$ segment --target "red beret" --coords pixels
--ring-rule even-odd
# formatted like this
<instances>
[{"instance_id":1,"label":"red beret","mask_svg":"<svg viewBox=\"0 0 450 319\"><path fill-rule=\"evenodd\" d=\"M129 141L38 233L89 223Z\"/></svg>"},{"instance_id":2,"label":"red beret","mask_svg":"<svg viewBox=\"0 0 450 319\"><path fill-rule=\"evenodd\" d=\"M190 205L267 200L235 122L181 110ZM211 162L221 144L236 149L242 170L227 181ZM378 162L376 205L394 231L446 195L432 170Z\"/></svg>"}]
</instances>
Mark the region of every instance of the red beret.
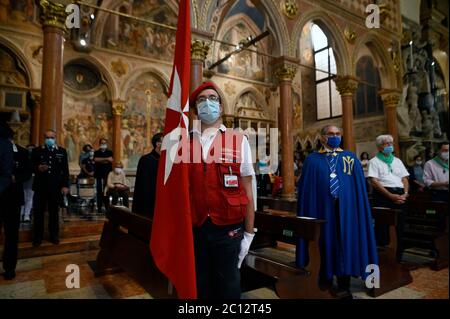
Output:
<instances>
[{"instance_id":1,"label":"red beret","mask_svg":"<svg viewBox=\"0 0 450 319\"><path fill-rule=\"evenodd\" d=\"M216 85L213 82L209 81L207 82L205 82L198 86L191 94L189 98L189 103L191 108L195 107L195 103L198 96L201 92L207 89L211 89L215 90L218 94L220 96L219 92Z\"/></svg>"}]
</instances>

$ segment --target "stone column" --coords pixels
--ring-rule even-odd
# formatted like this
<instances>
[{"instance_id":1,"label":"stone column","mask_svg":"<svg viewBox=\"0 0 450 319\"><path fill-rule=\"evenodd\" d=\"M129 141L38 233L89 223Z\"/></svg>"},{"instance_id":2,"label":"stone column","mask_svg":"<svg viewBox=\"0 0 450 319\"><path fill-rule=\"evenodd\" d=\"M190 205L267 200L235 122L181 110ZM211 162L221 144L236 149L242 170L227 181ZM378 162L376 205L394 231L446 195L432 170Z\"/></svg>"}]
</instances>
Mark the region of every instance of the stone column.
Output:
<instances>
[{"instance_id":1,"label":"stone column","mask_svg":"<svg viewBox=\"0 0 450 319\"><path fill-rule=\"evenodd\" d=\"M353 97L357 89L358 85L357 79L353 77L349 76L344 76L335 78L336 87L339 92L341 96L342 104L342 118L343 140L343 145L344 149L354 152L356 151L356 147L354 138L353 133Z\"/></svg>"},{"instance_id":2,"label":"stone column","mask_svg":"<svg viewBox=\"0 0 450 319\"><path fill-rule=\"evenodd\" d=\"M294 60L288 59L285 57L280 57L275 62L276 67L275 76L278 82L280 93L280 118L281 144L282 157L281 160L282 167L283 189L282 197L286 199L294 199L295 197L294 155L293 150L293 115L292 92L292 81L296 73L297 68Z\"/></svg>"},{"instance_id":3,"label":"stone column","mask_svg":"<svg viewBox=\"0 0 450 319\"><path fill-rule=\"evenodd\" d=\"M122 148L121 133L121 126L122 114L125 109L125 101L119 100L112 100L113 126L113 140L112 145L113 155L114 161L120 161L122 156L121 152Z\"/></svg>"},{"instance_id":4,"label":"stone column","mask_svg":"<svg viewBox=\"0 0 450 319\"><path fill-rule=\"evenodd\" d=\"M193 39L191 43L191 49L190 84L190 92L194 91L203 81L203 68L205 60L209 51L211 40L213 38L213 34L207 33L203 31L195 29L191 29L191 34ZM189 126L191 129L193 124L192 121L198 118L196 117L194 109L189 109Z\"/></svg>"},{"instance_id":5,"label":"stone column","mask_svg":"<svg viewBox=\"0 0 450 319\"><path fill-rule=\"evenodd\" d=\"M398 157L400 153L398 132L397 127L397 108L399 104L401 92L395 89L383 89L378 92L383 102L385 111L386 124L388 133L393 136L394 142L394 146L395 152Z\"/></svg>"},{"instance_id":6,"label":"stone column","mask_svg":"<svg viewBox=\"0 0 450 319\"><path fill-rule=\"evenodd\" d=\"M203 65L208 53L209 49L209 43L198 39L191 42L191 60L190 83L190 93L201 84L203 80Z\"/></svg>"},{"instance_id":7,"label":"stone column","mask_svg":"<svg viewBox=\"0 0 450 319\"><path fill-rule=\"evenodd\" d=\"M41 91L39 90L32 90L31 93L31 98L33 102L33 104L31 108L32 109L31 120L31 131L30 129L31 135L30 142L35 145L38 146L40 141L41 136L40 135L40 119L41 97Z\"/></svg>"},{"instance_id":8,"label":"stone column","mask_svg":"<svg viewBox=\"0 0 450 319\"><path fill-rule=\"evenodd\" d=\"M65 11L65 6L44 0L40 0L40 5L42 9L43 33L44 33L43 48L42 83L41 84L41 106L39 132L39 141L43 143L43 134L48 129L54 129L57 133L57 140L61 141L62 131L61 132L62 112L63 82L63 59L65 28L65 21L67 14Z\"/></svg>"}]
</instances>

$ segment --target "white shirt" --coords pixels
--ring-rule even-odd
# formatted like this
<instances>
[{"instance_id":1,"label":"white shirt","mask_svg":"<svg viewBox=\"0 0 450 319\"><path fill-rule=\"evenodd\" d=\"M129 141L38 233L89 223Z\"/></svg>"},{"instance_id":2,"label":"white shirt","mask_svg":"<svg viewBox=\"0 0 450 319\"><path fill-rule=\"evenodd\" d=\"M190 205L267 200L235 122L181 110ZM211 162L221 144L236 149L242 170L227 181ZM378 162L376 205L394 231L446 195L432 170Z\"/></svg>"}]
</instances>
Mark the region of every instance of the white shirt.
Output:
<instances>
[{"instance_id":1,"label":"white shirt","mask_svg":"<svg viewBox=\"0 0 450 319\"><path fill-rule=\"evenodd\" d=\"M401 160L395 157L391 165L392 173L387 164L376 157L373 157L369 162L368 177L372 177L378 179L380 183L383 187L400 188L405 188L402 182L402 178L410 175Z\"/></svg>"},{"instance_id":2,"label":"white shirt","mask_svg":"<svg viewBox=\"0 0 450 319\"><path fill-rule=\"evenodd\" d=\"M429 187L435 182L441 183L450 181L449 180L449 170L445 169L434 160L433 159L426 162L424 168L424 177L423 175L425 186ZM448 187L442 186L444 187L437 187L433 189L449 190L448 189Z\"/></svg>"}]
</instances>

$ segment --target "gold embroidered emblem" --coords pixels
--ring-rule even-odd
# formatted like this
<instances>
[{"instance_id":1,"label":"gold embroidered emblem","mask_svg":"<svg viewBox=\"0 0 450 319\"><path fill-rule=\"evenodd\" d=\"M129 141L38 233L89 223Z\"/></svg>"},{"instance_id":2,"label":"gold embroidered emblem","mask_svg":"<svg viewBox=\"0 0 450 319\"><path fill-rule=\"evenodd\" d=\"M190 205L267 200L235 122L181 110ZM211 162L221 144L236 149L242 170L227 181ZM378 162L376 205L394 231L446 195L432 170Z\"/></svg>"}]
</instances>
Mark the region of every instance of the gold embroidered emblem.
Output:
<instances>
[{"instance_id":1,"label":"gold embroidered emblem","mask_svg":"<svg viewBox=\"0 0 450 319\"><path fill-rule=\"evenodd\" d=\"M347 156L343 157L343 172L349 175L352 175L352 173L354 165L354 158L351 158L350 156Z\"/></svg>"}]
</instances>

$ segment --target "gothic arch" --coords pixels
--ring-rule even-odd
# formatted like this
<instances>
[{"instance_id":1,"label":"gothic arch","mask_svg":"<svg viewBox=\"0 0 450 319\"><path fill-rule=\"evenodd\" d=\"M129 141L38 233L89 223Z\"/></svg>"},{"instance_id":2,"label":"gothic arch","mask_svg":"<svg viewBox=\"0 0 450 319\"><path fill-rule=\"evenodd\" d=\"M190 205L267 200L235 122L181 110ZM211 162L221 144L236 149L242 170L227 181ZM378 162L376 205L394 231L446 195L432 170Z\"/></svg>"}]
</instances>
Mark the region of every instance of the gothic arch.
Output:
<instances>
[{"instance_id":1,"label":"gothic arch","mask_svg":"<svg viewBox=\"0 0 450 319\"><path fill-rule=\"evenodd\" d=\"M258 90L253 87L247 87L242 90L238 93L230 106L230 108L232 108L228 114L232 114L236 115L237 109L235 109L235 107L242 95L247 94L245 93L250 93L255 97L256 101L268 115L269 117L270 112L269 108L267 104L263 95Z\"/></svg>"},{"instance_id":2,"label":"gothic arch","mask_svg":"<svg viewBox=\"0 0 450 319\"><path fill-rule=\"evenodd\" d=\"M170 80L168 76L161 71L152 67L143 67L145 68L140 68L134 72L130 73L130 74L126 80L125 80L120 88L120 93L119 95L122 100L125 100L127 94L130 87L134 82L139 77L144 74L149 73L155 76L161 83L166 90L168 90L170 82Z\"/></svg>"},{"instance_id":3,"label":"gothic arch","mask_svg":"<svg viewBox=\"0 0 450 319\"><path fill-rule=\"evenodd\" d=\"M379 39L373 31L370 31L363 36L355 45L352 56L352 63L351 68L349 74L354 76L356 72L356 66L358 54L362 47L365 45L368 47L377 63L380 65L379 69L381 80L382 88L395 88L399 87L397 81L397 77L394 70L394 66L392 61L383 43Z\"/></svg>"},{"instance_id":4,"label":"gothic arch","mask_svg":"<svg viewBox=\"0 0 450 319\"><path fill-rule=\"evenodd\" d=\"M288 56L295 56L299 58L301 53L298 47L302 31L307 22L315 22L325 33L328 37L336 60L337 73L340 75L346 75L351 73L350 64L347 46L343 37L342 33L338 31L339 27L335 24L333 19L325 12L321 9L313 9L312 11L306 12L296 24L292 33L292 40L289 45L288 52Z\"/></svg>"},{"instance_id":5,"label":"gothic arch","mask_svg":"<svg viewBox=\"0 0 450 319\"><path fill-rule=\"evenodd\" d=\"M114 81L112 76L107 67L96 57L91 55L87 56L83 55L74 56L64 62L64 66L69 64L75 61L81 61L81 62L85 61L87 65L91 65L91 66L95 67L100 74L105 84L109 90L110 94L112 100L118 98L118 90L116 86L116 82Z\"/></svg>"},{"instance_id":6,"label":"gothic arch","mask_svg":"<svg viewBox=\"0 0 450 319\"><path fill-rule=\"evenodd\" d=\"M23 66L23 70L25 71L27 84L29 88L35 88L40 87L37 82L36 84L37 78L37 76L33 76L32 67L25 55L18 47L9 40L6 38L0 35L0 45L2 45L13 53L15 58L17 58L19 61Z\"/></svg>"},{"instance_id":7,"label":"gothic arch","mask_svg":"<svg viewBox=\"0 0 450 319\"><path fill-rule=\"evenodd\" d=\"M279 9L273 1L267 0L260 0L258 3L262 12L268 16L268 28L273 38L279 51L279 55L281 56L286 54L290 37L286 26L284 22L284 18L280 15ZM211 24L212 15L215 8L215 0L206 0L203 6L203 10L200 13L197 24L198 28L208 31ZM224 17L231 7L231 6L226 7L221 16L221 19L218 23L217 32L223 28Z\"/></svg>"}]
</instances>

